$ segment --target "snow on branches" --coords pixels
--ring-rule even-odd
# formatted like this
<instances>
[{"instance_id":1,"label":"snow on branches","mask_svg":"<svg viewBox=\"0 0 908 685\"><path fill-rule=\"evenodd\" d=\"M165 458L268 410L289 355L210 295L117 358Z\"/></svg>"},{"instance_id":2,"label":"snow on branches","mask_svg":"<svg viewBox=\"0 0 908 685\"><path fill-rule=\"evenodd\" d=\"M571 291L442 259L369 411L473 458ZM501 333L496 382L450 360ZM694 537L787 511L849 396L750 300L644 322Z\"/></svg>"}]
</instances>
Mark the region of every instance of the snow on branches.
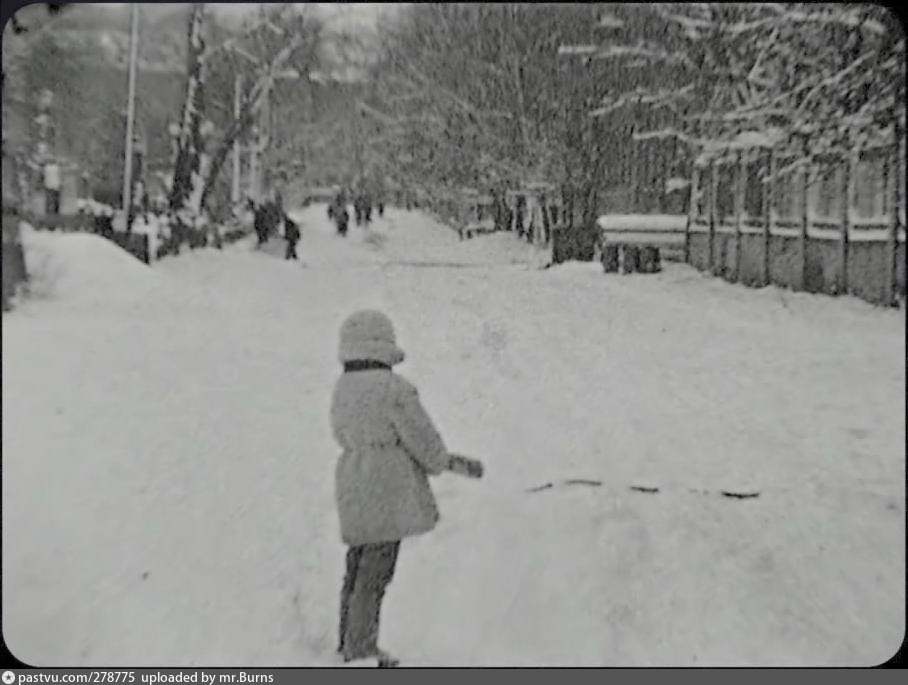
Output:
<instances>
[{"instance_id":1,"label":"snow on branches","mask_svg":"<svg viewBox=\"0 0 908 685\"><path fill-rule=\"evenodd\" d=\"M644 105L652 109L662 109L674 118L668 126L660 115L657 130L633 132L636 141L670 136L682 141L703 159L743 147L776 147L789 154L847 155L854 146L890 145L904 128L905 94L905 45L897 19L884 8L870 5L693 3L684 5L659 4L635 6L624 11L636 13L634 22L623 16L625 31L600 44L595 54L601 69L630 74L626 58L633 57L637 63L636 76L624 78L631 88L614 88L589 115L602 118L630 106Z\"/></svg>"},{"instance_id":2,"label":"snow on branches","mask_svg":"<svg viewBox=\"0 0 908 685\"><path fill-rule=\"evenodd\" d=\"M177 155L169 202L171 209L176 211L187 209L198 215L201 209L201 178L204 171L203 157L204 149L202 134L204 111L204 72L202 58L205 45L202 31L205 12L204 3L195 3L192 8L189 21L188 38L188 57L186 91L177 139Z\"/></svg>"}]
</instances>

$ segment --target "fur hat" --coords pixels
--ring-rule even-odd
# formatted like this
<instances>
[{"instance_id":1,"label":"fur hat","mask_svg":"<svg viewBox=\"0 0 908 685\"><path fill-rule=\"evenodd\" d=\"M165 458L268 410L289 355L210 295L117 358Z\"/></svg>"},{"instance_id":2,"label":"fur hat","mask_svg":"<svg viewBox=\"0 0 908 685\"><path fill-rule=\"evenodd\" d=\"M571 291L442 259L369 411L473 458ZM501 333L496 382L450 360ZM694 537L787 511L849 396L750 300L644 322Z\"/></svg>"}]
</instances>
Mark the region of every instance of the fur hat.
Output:
<instances>
[{"instance_id":1,"label":"fur hat","mask_svg":"<svg viewBox=\"0 0 908 685\"><path fill-rule=\"evenodd\" d=\"M384 313L373 310L361 310L350 315L343 323L340 330L339 359L342 363L359 360L373 360L392 366L404 361L404 353L397 345L392 322Z\"/></svg>"}]
</instances>

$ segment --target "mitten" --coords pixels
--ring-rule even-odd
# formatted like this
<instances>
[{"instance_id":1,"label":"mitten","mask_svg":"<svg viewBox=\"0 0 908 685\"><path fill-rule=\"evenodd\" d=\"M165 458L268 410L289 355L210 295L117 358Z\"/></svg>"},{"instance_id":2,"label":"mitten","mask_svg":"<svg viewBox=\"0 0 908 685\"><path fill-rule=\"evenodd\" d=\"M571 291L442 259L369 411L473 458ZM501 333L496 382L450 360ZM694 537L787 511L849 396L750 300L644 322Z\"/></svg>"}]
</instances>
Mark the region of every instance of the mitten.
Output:
<instances>
[{"instance_id":1,"label":"mitten","mask_svg":"<svg viewBox=\"0 0 908 685\"><path fill-rule=\"evenodd\" d=\"M449 466L449 470L456 473L472 478L481 478L483 474L483 464L478 460L455 454L448 455L450 459Z\"/></svg>"}]
</instances>

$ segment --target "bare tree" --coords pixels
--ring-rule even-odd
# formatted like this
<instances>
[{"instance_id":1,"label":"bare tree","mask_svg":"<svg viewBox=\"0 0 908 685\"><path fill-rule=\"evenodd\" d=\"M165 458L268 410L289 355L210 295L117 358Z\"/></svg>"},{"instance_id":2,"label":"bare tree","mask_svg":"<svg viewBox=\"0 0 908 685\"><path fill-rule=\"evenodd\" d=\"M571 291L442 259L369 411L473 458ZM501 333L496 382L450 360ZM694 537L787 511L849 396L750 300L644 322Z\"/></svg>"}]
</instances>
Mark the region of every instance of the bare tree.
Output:
<instances>
[{"instance_id":1,"label":"bare tree","mask_svg":"<svg viewBox=\"0 0 908 685\"><path fill-rule=\"evenodd\" d=\"M203 186L202 182L206 164L202 136L202 126L204 119L204 51L203 22L205 14L204 3L195 3L190 14L188 26L187 83L177 139L177 153L169 201L172 210L188 209L194 214L200 213Z\"/></svg>"},{"instance_id":2,"label":"bare tree","mask_svg":"<svg viewBox=\"0 0 908 685\"><path fill-rule=\"evenodd\" d=\"M197 214L206 207L216 186L225 162L235 142L247 136L282 72L291 69L303 77L303 83L317 60L321 26L315 18L292 5L264 8L237 33L207 48L204 37L204 8L198 4L193 7L189 23L189 53L187 69L187 87L178 140L178 153L171 196L171 207L187 207ZM238 112L233 111L233 77L238 73L244 77ZM207 143L203 139L203 125L212 138ZM218 87L206 88L209 79L213 79Z\"/></svg>"}]
</instances>

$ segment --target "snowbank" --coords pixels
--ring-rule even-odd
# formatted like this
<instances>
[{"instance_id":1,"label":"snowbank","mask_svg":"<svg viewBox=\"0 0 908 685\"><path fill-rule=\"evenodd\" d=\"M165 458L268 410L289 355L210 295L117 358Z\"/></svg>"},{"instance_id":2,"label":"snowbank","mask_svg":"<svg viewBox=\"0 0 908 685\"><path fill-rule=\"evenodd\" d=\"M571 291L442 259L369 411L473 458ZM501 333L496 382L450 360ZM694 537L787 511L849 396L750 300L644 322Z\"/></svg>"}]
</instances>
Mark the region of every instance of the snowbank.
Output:
<instances>
[{"instance_id":1,"label":"snowbank","mask_svg":"<svg viewBox=\"0 0 908 685\"><path fill-rule=\"evenodd\" d=\"M337 237L321 206L302 211L301 265L277 259L243 241L221 251L197 250L149 268L89 236L27 235L58 270L54 282L63 306L17 309L3 321L3 429L3 626L6 643L20 659L41 665L332 666L344 556L331 492L337 447L326 419L331 388L337 376L336 333L342 318L358 307L379 306L391 315L408 358L400 371L415 383L450 449L483 459L488 470L480 482L445 474L433 482L442 517L436 532L405 541L382 614L382 643L410 666L736 666L868 665L889 657L904 637L905 317L856 300L739 287L674 264L658 274L607 278L598 264L571 263L540 272L507 264L533 249L509 233L464 241L420 212L389 212L371 228ZM154 274L179 288L157 317L109 305L118 290L137 298ZM84 310L67 317L78 292L98 299L104 326L87 326ZM760 489L759 499L724 499L718 490ZM656 495L629 490L632 484L659 487Z\"/></svg>"},{"instance_id":2,"label":"snowbank","mask_svg":"<svg viewBox=\"0 0 908 685\"><path fill-rule=\"evenodd\" d=\"M44 300L61 300L68 304L133 303L141 301L162 286L162 279L150 268L109 240L92 234L47 232L38 231L25 223L22 232L22 240L29 279L28 290L31 297Z\"/></svg>"}]
</instances>

